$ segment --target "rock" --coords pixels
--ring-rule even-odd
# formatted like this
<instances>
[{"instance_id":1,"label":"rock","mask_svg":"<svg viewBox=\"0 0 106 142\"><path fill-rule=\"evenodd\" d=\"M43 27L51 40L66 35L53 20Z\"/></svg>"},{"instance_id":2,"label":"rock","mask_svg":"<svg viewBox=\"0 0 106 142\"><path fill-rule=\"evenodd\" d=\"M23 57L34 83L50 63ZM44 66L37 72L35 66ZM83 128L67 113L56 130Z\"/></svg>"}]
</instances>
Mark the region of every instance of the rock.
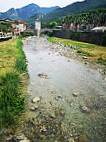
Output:
<instances>
[{"instance_id":1,"label":"rock","mask_svg":"<svg viewBox=\"0 0 106 142\"><path fill-rule=\"evenodd\" d=\"M17 140L28 140L28 138L23 134L19 136L18 135Z\"/></svg>"},{"instance_id":2,"label":"rock","mask_svg":"<svg viewBox=\"0 0 106 142\"><path fill-rule=\"evenodd\" d=\"M7 131L7 129L6 128L2 128L1 130L0 128L0 135L1 135Z\"/></svg>"},{"instance_id":3,"label":"rock","mask_svg":"<svg viewBox=\"0 0 106 142\"><path fill-rule=\"evenodd\" d=\"M78 95L78 93L73 93L73 94L76 98Z\"/></svg>"},{"instance_id":4,"label":"rock","mask_svg":"<svg viewBox=\"0 0 106 142\"><path fill-rule=\"evenodd\" d=\"M37 75L41 78L49 79L47 78L49 77L45 74L42 73Z\"/></svg>"},{"instance_id":5,"label":"rock","mask_svg":"<svg viewBox=\"0 0 106 142\"><path fill-rule=\"evenodd\" d=\"M35 110L35 107L30 107L30 110L33 111Z\"/></svg>"},{"instance_id":6,"label":"rock","mask_svg":"<svg viewBox=\"0 0 106 142\"><path fill-rule=\"evenodd\" d=\"M64 113L66 112L62 111L59 113L63 116L66 114Z\"/></svg>"},{"instance_id":7,"label":"rock","mask_svg":"<svg viewBox=\"0 0 106 142\"><path fill-rule=\"evenodd\" d=\"M58 98L62 98L62 96L60 95L57 96Z\"/></svg>"},{"instance_id":8,"label":"rock","mask_svg":"<svg viewBox=\"0 0 106 142\"><path fill-rule=\"evenodd\" d=\"M39 109L38 108L37 104L36 106L34 106L35 109Z\"/></svg>"},{"instance_id":9,"label":"rock","mask_svg":"<svg viewBox=\"0 0 106 142\"><path fill-rule=\"evenodd\" d=\"M85 106L81 106L82 111L88 113L90 112L90 109L89 108Z\"/></svg>"},{"instance_id":10,"label":"rock","mask_svg":"<svg viewBox=\"0 0 106 142\"><path fill-rule=\"evenodd\" d=\"M76 141L72 138L71 138L67 141L70 142L74 142Z\"/></svg>"},{"instance_id":11,"label":"rock","mask_svg":"<svg viewBox=\"0 0 106 142\"><path fill-rule=\"evenodd\" d=\"M88 142L88 140L85 134L84 135L80 135L78 139L78 142Z\"/></svg>"},{"instance_id":12,"label":"rock","mask_svg":"<svg viewBox=\"0 0 106 142\"><path fill-rule=\"evenodd\" d=\"M88 57L84 56L83 55L83 59L88 59Z\"/></svg>"},{"instance_id":13,"label":"rock","mask_svg":"<svg viewBox=\"0 0 106 142\"><path fill-rule=\"evenodd\" d=\"M70 60L67 61L70 62Z\"/></svg>"},{"instance_id":14,"label":"rock","mask_svg":"<svg viewBox=\"0 0 106 142\"><path fill-rule=\"evenodd\" d=\"M88 64L88 62L85 62L85 64Z\"/></svg>"},{"instance_id":15,"label":"rock","mask_svg":"<svg viewBox=\"0 0 106 142\"><path fill-rule=\"evenodd\" d=\"M37 107L39 106L33 106L29 108L31 109L29 110L33 111L39 108Z\"/></svg>"},{"instance_id":16,"label":"rock","mask_svg":"<svg viewBox=\"0 0 106 142\"><path fill-rule=\"evenodd\" d=\"M49 116L52 118L56 118L56 117L52 112Z\"/></svg>"},{"instance_id":17,"label":"rock","mask_svg":"<svg viewBox=\"0 0 106 142\"><path fill-rule=\"evenodd\" d=\"M45 139L45 135L40 135L40 137L39 135L40 139Z\"/></svg>"},{"instance_id":18,"label":"rock","mask_svg":"<svg viewBox=\"0 0 106 142\"><path fill-rule=\"evenodd\" d=\"M29 140L22 140L19 142L32 142Z\"/></svg>"},{"instance_id":19,"label":"rock","mask_svg":"<svg viewBox=\"0 0 106 142\"><path fill-rule=\"evenodd\" d=\"M31 83L32 86L36 84L32 83Z\"/></svg>"},{"instance_id":20,"label":"rock","mask_svg":"<svg viewBox=\"0 0 106 142\"><path fill-rule=\"evenodd\" d=\"M70 100L68 100L68 103L72 103L72 101Z\"/></svg>"},{"instance_id":21,"label":"rock","mask_svg":"<svg viewBox=\"0 0 106 142\"><path fill-rule=\"evenodd\" d=\"M40 98L39 97L35 97L32 101L34 103L41 101L40 100Z\"/></svg>"}]
</instances>

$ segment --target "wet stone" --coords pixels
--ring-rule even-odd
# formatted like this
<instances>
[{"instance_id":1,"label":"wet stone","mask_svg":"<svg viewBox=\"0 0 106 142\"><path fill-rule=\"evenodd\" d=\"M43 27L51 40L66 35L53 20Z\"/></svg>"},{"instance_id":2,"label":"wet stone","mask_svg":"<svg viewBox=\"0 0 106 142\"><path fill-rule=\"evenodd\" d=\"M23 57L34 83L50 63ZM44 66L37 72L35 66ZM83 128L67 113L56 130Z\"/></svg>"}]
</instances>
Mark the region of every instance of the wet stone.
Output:
<instances>
[{"instance_id":1,"label":"wet stone","mask_svg":"<svg viewBox=\"0 0 106 142\"><path fill-rule=\"evenodd\" d=\"M84 56L83 55L83 59L88 59L88 57Z\"/></svg>"},{"instance_id":2,"label":"wet stone","mask_svg":"<svg viewBox=\"0 0 106 142\"><path fill-rule=\"evenodd\" d=\"M55 114L51 113L49 116L52 118L56 118Z\"/></svg>"},{"instance_id":3,"label":"wet stone","mask_svg":"<svg viewBox=\"0 0 106 142\"><path fill-rule=\"evenodd\" d=\"M73 96L77 97L78 95L78 93L73 93Z\"/></svg>"},{"instance_id":4,"label":"wet stone","mask_svg":"<svg viewBox=\"0 0 106 142\"><path fill-rule=\"evenodd\" d=\"M31 109L29 110L33 111L39 108L37 107L39 106L33 106L29 108Z\"/></svg>"},{"instance_id":5,"label":"wet stone","mask_svg":"<svg viewBox=\"0 0 106 142\"><path fill-rule=\"evenodd\" d=\"M39 138L41 139L45 139L45 135L40 135Z\"/></svg>"},{"instance_id":6,"label":"wet stone","mask_svg":"<svg viewBox=\"0 0 106 142\"><path fill-rule=\"evenodd\" d=\"M74 142L76 141L72 138L71 138L67 141L70 142Z\"/></svg>"},{"instance_id":7,"label":"wet stone","mask_svg":"<svg viewBox=\"0 0 106 142\"><path fill-rule=\"evenodd\" d=\"M63 111L62 111L59 113L63 116L65 116L65 112Z\"/></svg>"},{"instance_id":8,"label":"wet stone","mask_svg":"<svg viewBox=\"0 0 106 142\"><path fill-rule=\"evenodd\" d=\"M33 111L35 110L35 107L30 107L30 110Z\"/></svg>"},{"instance_id":9,"label":"wet stone","mask_svg":"<svg viewBox=\"0 0 106 142\"><path fill-rule=\"evenodd\" d=\"M88 64L88 62L85 62L85 64Z\"/></svg>"},{"instance_id":10,"label":"wet stone","mask_svg":"<svg viewBox=\"0 0 106 142\"><path fill-rule=\"evenodd\" d=\"M32 142L29 140L22 140L19 142Z\"/></svg>"},{"instance_id":11,"label":"wet stone","mask_svg":"<svg viewBox=\"0 0 106 142\"><path fill-rule=\"evenodd\" d=\"M48 76L46 74L42 73L41 73L37 75L41 78L49 79L48 78Z\"/></svg>"},{"instance_id":12,"label":"wet stone","mask_svg":"<svg viewBox=\"0 0 106 142\"><path fill-rule=\"evenodd\" d=\"M78 142L88 142L87 136L84 134L82 135L80 135L78 139Z\"/></svg>"},{"instance_id":13,"label":"wet stone","mask_svg":"<svg viewBox=\"0 0 106 142\"><path fill-rule=\"evenodd\" d=\"M62 98L62 96L60 95L57 96L58 98Z\"/></svg>"},{"instance_id":14,"label":"wet stone","mask_svg":"<svg viewBox=\"0 0 106 142\"><path fill-rule=\"evenodd\" d=\"M41 101L40 100L40 98L39 97L35 97L32 101L34 103Z\"/></svg>"},{"instance_id":15,"label":"wet stone","mask_svg":"<svg viewBox=\"0 0 106 142\"><path fill-rule=\"evenodd\" d=\"M90 111L90 109L89 108L85 106L81 106L82 111L86 113L89 113Z\"/></svg>"}]
</instances>

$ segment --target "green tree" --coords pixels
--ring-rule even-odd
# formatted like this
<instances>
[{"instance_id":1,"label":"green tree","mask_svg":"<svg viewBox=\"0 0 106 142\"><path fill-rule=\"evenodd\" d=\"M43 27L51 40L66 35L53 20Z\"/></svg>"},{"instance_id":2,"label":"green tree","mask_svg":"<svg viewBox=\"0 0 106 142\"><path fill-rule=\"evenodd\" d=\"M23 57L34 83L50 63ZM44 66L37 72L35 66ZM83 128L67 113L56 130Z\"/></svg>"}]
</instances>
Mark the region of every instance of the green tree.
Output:
<instances>
[{"instance_id":1,"label":"green tree","mask_svg":"<svg viewBox=\"0 0 106 142\"><path fill-rule=\"evenodd\" d=\"M56 28L54 27L58 26L57 22L54 21L49 23L49 28Z\"/></svg>"}]
</instances>

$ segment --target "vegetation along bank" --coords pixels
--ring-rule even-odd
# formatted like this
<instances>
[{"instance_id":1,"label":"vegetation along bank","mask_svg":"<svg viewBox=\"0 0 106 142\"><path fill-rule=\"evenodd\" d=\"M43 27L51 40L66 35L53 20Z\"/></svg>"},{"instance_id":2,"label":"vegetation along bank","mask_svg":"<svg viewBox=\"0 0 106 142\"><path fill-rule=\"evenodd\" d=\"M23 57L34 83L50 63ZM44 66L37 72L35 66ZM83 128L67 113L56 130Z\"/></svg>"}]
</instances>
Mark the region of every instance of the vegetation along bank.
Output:
<instances>
[{"instance_id":1,"label":"vegetation along bank","mask_svg":"<svg viewBox=\"0 0 106 142\"><path fill-rule=\"evenodd\" d=\"M77 52L78 53L83 56L87 58L89 60L93 61L97 63L99 63L103 65L106 65L106 49L105 49L106 47L93 44L86 43L82 42L75 41L67 39L58 38L54 37L51 37L47 39L55 44L60 44L61 46L61 44L65 46L63 47L71 48L75 49Z\"/></svg>"},{"instance_id":2,"label":"vegetation along bank","mask_svg":"<svg viewBox=\"0 0 106 142\"><path fill-rule=\"evenodd\" d=\"M5 128L15 123L19 114L24 110L25 106L25 95L26 97L25 91L25 87L22 86L26 84L23 84L24 80L28 78L27 69L26 58L22 48L23 43L22 43L21 39L11 39L11 40L0 43L0 131L4 128Z\"/></svg>"}]
</instances>

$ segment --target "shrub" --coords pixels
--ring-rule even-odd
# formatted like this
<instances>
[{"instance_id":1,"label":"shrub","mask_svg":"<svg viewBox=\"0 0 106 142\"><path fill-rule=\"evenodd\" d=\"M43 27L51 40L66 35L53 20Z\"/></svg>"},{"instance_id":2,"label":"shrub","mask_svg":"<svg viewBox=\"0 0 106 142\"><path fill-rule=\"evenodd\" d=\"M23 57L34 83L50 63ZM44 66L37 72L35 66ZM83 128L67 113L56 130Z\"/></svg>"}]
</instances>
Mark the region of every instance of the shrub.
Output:
<instances>
[{"instance_id":1,"label":"shrub","mask_svg":"<svg viewBox=\"0 0 106 142\"><path fill-rule=\"evenodd\" d=\"M77 32L76 34L75 32L75 40L78 40L80 36L81 35Z\"/></svg>"},{"instance_id":2,"label":"shrub","mask_svg":"<svg viewBox=\"0 0 106 142\"><path fill-rule=\"evenodd\" d=\"M72 31L70 34L70 39L73 39L74 35L74 33Z\"/></svg>"},{"instance_id":3,"label":"shrub","mask_svg":"<svg viewBox=\"0 0 106 142\"><path fill-rule=\"evenodd\" d=\"M105 32L102 38L102 45L105 46L106 46L106 34Z\"/></svg>"}]
</instances>

